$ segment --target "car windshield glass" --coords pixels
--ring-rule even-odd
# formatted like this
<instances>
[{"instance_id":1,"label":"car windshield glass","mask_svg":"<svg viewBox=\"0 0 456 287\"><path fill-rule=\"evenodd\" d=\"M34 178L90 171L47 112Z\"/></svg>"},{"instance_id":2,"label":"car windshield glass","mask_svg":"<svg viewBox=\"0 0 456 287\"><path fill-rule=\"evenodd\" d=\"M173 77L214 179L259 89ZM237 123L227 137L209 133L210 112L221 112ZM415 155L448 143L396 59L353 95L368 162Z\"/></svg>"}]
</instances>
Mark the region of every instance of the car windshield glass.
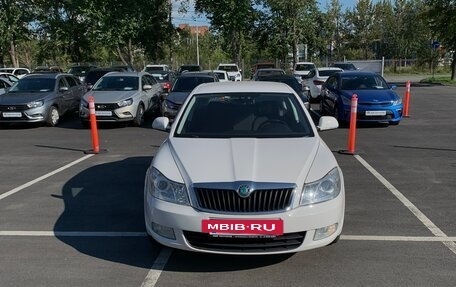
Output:
<instances>
[{"instance_id":1,"label":"car windshield glass","mask_svg":"<svg viewBox=\"0 0 456 287\"><path fill-rule=\"evenodd\" d=\"M106 71L100 70L102 71L92 71L88 72L87 77L86 75L85 82L88 84L92 84L92 85L96 83L99 79L110 71Z\"/></svg>"},{"instance_id":2,"label":"car windshield glass","mask_svg":"<svg viewBox=\"0 0 456 287\"><path fill-rule=\"evenodd\" d=\"M339 70L319 70L318 73L320 77L328 77L337 72L339 72Z\"/></svg>"},{"instance_id":3,"label":"car windshield glass","mask_svg":"<svg viewBox=\"0 0 456 287\"><path fill-rule=\"evenodd\" d=\"M200 67L198 66L191 65L189 66L180 66L182 67L178 70L181 72L186 71L200 71Z\"/></svg>"},{"instance_id":4,"label":"car windshield glass","mask_svg":"<svg viewBox=\"0 0 456 287\"><path fill-rule=\"evenodd\" d=\"M100 80L93 89L95 91L121 91L134 90L138 90L139 83L139 79L138 77L130 76L108 76L100 79Z\"/></svg>"},{"instance_id":5,"label":"car windshield glass","mask_svg":"<svg viewBox=\"0 0 456 287\"><path fill-rule=\"evenodd\" d=\"M169 74L157 74L155 73L151 75L159 82L166 82L170 80L170 78Z\"/></svg>"},{"instance_id":6,"label":"car windshield glass","mask_svg":"<svg viewBox=\"0 0 456 287\"><path fill-rule=\"evenodd\" d=\"M297 64L295 70L300 71L308 71L314 68L315 68L315 66L311 64Z\"/></svg>"},{"instance_id":7,"label":"car windshield glass","mask_svg":"<svg viewBox=\"0 0 456 287\"><path fill-rule=\"evenodd\" d=\"M247 138L308 137L314 136L311 126L305 113L297 98L293 94L283 93L262 93L250 92L248 93L222 93L194 95L185 108L177 126L174 136L179 137L224 138Z\"/></svg>"},{"instance_id":8,"label":"car windshield glass","mask_svg":"<svg viewBox=\"0 0 456 287\"><path fill-rule=\"evenodd\" d=\"M17 82L13 86L10 90L9 92L31 92L36 93L53 91L55 86L55 81L57 80L50 78L45 78L27 77L29 78L24 78Z\"/></svg>"},{"instance_id":9,"label":"car windshield glass","mask_svg":"<svg viewBox=\"0 0 456 287\"><path fill-rule=\"evenodd\" d=\"M387 84L380 76L374 75L356 75L352 76L345 76L341 78L341 90L370 90L389 89Z\"/></svg>"},{"instance_id":10,"label":"car windshield glass","mask_svg":"<svg viewBox=\"0 0 456 287\"><path fill-rule=\"evenodd\" d=\"M285 75L284 71L278 70L268 70L264 69L266 70L258 70L257 72L257 76L260 77L271 77L276 76Z\"/></svg>"},{"instance_id":11,"label":"car windshield glass","mask_svg":"<svg viewBox=\"0 0 456 287\"><path fill-rule=\"evenodd\" d=\"M181 77L176 80L176 81L172 89L173 92L190 92L198 85L203 83L214 82L214 79L211 77Z\"/></svg>"},{"instance_id":12,"label":"car windshield glass","mask_svg":"<svg viewBox=\"0 0 456 287\"><path fill-rule=\"evenodd\" d=\"M149 66L147 67L146 67L145 71L150 73L152 71L157 71L164 70L164 67L162 66Z\"/></svg>"},{"instance_id":13,"label":"car windshield glass","mask_svg":"<svg viewBox=\"0 0 456 287\"><path fill-rule=\"evenodd\" d=\"M237 72L238 70L238 68L236 66L232 65L223 65L219 66L219 69L222 70L229 72Z\"/></svg>"}]
</instances>

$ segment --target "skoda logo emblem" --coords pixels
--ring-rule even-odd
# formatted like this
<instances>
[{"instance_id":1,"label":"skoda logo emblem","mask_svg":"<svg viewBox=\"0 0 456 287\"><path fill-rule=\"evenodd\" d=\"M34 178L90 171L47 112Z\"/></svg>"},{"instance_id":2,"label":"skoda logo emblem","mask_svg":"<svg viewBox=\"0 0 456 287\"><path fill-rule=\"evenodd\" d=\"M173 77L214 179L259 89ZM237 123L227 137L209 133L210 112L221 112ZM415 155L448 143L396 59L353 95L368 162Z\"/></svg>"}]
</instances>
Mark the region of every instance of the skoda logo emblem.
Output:
<instances>
[{"instance_id":1,"label":"skoda logo emblem","mask_svg":"<svg viewBox=\"0 0 456 287\"><path fill-rule=\"evenodd\" d=\"M238 189L238 193L241 197L245 198L249 196L251 191L249 186L247 185L241 185Z\"/></svg>"}]
</instances>

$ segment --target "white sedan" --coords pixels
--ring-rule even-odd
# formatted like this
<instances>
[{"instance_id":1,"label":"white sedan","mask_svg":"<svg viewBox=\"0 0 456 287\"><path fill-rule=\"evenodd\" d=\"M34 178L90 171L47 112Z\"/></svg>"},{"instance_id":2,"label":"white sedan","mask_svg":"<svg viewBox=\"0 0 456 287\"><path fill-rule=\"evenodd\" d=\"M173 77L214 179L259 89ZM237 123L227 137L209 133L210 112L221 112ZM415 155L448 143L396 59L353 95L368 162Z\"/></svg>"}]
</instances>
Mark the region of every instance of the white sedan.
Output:
<instances>
[{"instance_id":1,"label":"white sedan","mask_svg":"<svg viewBox=\"0 0 456 287\"><path fill-rule=\"evenodd\" d=\"M317 128L303 103L293 89L284 83L247 81L235 83L231 82L202 84L195 88L184 103L172 125L166 117L155 118L153 128L169 132L169 136L157 151L145 177L144 199L145 221L147 233L160 243L169 247L198 252L245 255L291 253L325 246L337 242L343 227L345 203L345 196L343 174L331 151L319 136L319 131L337 128L338 124L334 117L321 117Z\"/></svg>"},{"instance_id":2,"label":"white sedan","mask_svg":"<svg viewBox=\"0 0 456 287\"><path fill-rule=\"evenodd\" d=\"M302 84L304 87L308 87L308 94L310 99L317 100L320 98L322 84L328 79L328 77L337 72L341 72L344 71L340 68L334 67L322 67L320 68L312 69L307 76L303 76L303 80Z\"/></svg>"}]
</instances>

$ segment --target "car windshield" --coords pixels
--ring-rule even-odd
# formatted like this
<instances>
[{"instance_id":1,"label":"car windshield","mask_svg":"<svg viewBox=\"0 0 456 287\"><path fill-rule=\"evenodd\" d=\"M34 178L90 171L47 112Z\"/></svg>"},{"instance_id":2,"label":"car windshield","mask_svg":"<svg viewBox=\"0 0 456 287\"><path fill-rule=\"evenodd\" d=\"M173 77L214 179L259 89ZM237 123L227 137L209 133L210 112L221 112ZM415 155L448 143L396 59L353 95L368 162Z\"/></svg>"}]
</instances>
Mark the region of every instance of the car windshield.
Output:
<instances>
[{"instance_id":1,"label":"car windshield","mask_svg":"<svg viewBox=\"0 0 456 287\"><path fill-rule=\"evenodd\" d=\"M352 76L345 76L341 78L341 90L370 90L389 89L388 85L380 76L376 75L356 75Z\"/></svg>"},{"instance_id":2,"label":"car windshield","mask_svg":"<svg viewBox=\"0 0 456 287\"><path fill-rule=\"evenodd\" d=\"M86 73L92 68L90 67L78 66L76 67L71 67L68 72L68 73L72 74L76 76L82 76L86 75Z\"/></svg>"},{"instance_id":3,"label":"car windshield","mask_svg":"<svg viewBox=\"0 0 456 287\"><path fill-rule=\"evenodd\" d=\"M39 93L53 91L55 86L55 81L57 80L50 78L44 78L28 77L20 80L13 85L9 92L11 93L18 92L26 92Z\"/></svg>"},{"instance_id":4,"label":"car windshield","mask_svg":"<svg viewBox=\"0 0 456 287\"><path fill-rule=\"evenodd\" d=\"M161 82L166 82L170 81L170 75L166 73L162 74L160 73L156 74L158 73L153 73L152 75L158 82L163 83Z\"/></svg>"},{"instance_id":5,"label":"car windshield","mask_svg":"<svg viewBox=\"0 0 456 287\"><path fill-rule=\"evenodd\" d=\"M297 64L295 70L298 71L310 71L310 70L315 68L315 65L311 64Z\"/></svg>"},{"instance_id":6,"label":"car windshield","mask_svg":"<svg viewBox=\"0 0 456 287\"><path fill-rule=\"evenodd\" d=\"M176 80L176 81L172 89L173 92L190 92L197 86L203 83L214 82L214 79L211 77L181 77Z\"/></svg>"},{"instance_id":7,"label":"car windshield","mask_svg":"<svg viewBox=\"0 0 456 287\"><path fill-rule=\"evenodd\" d=\"M238 70L237 66L231 65L220 65L219 68L219 70L223 70L229 72L237 72Z\"/></svg>"},{"instance_id":8,"label":"car windshield","mask_svg":"<svg viewBox=\"0 0 456 287\"><path fill-rule=\"evenodd\" d=\"M340 71L341 70L337 70L331 69L333 70L318 70L318 73L320 77L328 77L335 73Z\"/></svg>"},{"instance_id":9,"label":"car windshield","mask_svg":"<svg viewBox=\"0 0 456 287\"><path fill-rule=\"evenodd\" d=\"M261 69L257 71L257 76L260 77L271 77L276 76L285 75L285 72L281 70L266 70L268 69L261 70Z\"/></svg>"},{"instance_id":10,"label":"car windshield","mask_svg":"<svg viewBox=\"0 0 456 287\"><path fill-rule=\"evenodd\" d=\"M153 71L163 71L164 69L164 67L162 66L148 66L145 68L145 72L151 73L149 72Z\"/></svg>"},{"instance_id":11,"label":"car windshield","mask_svg":"<svg viewBox=\"0 0 456 287\"><path fill-rule=\"evenodd\" d=\"M102 77L100 80L93 89L95 91L119 91L138 90L139 84L139 78L134 76L109 76L105 77Z\"/></svg>"},{"instance_id":12,"label":"car windshield","mask_svg":"<svg viewBox=\"0 0 456 287\"><path fill-rule=\"evenodd\" d=\"M315 135L299 101L293 94L283 93L264 93L250 92L248 93L222 93L194 95L185 108L177 126L174 137L211 138L272 138L295 137L311 137Z\"/></svg>"}]
</instances>

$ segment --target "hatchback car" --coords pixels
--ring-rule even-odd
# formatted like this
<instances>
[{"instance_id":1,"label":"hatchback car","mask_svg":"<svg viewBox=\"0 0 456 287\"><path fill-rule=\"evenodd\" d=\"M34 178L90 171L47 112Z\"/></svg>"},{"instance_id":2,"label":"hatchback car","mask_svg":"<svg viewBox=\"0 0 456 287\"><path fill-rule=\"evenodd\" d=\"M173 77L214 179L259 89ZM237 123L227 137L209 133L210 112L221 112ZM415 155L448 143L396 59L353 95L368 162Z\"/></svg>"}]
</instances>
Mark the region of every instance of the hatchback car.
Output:
<instances>
[{"instance_id":1,"label":"hatchback car","mask_svg":"<svg viewBox=\"0 0 456 287\"><path fill-rule=\"evenodd\" d=\"M144 193L145 222L147 233L160 243L170 247L192 251L228 254L266 254L289 253L325 246L337 241L343 227L345 200L343 173L331 151L319 136L318 130L337 128L337 121L331 117L321 117L318 128L314 125L309 113L292 88L283 83L245 81L236 83L231 82L202 84L194 89L183 105L173 125L169 126L169 119L164 117L155 118L153 128L169 131L169 136L156 153L146 174Z\"/></svg>"},{"instance_id":2,"label":"hatchback car","mask_svg":"<svg viewBox=\"0 0 456 287\"><path fill-rule=\"evenodd\" d=\"M174 118L185 100L195 87L203 83L214 82L219 82L217 75L212 72L206 71L208 72L188 72L181 75L177 77L170 92L164 99L161 105L161 114L169 118Z\"/></svg>"},{"instance_id":3,"label":"hatchback car","mask_svg":"<svg viewBox=\"0 0 456 287\"><path fill-rule=\"evenodd\" d=\"M401 119L403 110L402 99L394 90L395 86L390 87L381 75L371 72L361 72L357 71L349 72L337 72L329 77L322 87L322 97L320 103L320 113L332 115L338 119L341 123L346 123L350 121L351 107L351 101L353 94L356 94L358 99L357 114L357 121L364 122L387 123L394 125L398 125Z\"/></svg>"},{"instance_id":4,"label":"hatchback car","mask_svg":"<svg viewBox=\"0 0 456 287\"><path fill-rule=\"evenodd\" d=\"M337 72L344 71L340 68L334 67L323 67L310 70L309 74L305 76L302 76L303 82L302 80L302 85L308 88L308 94L310 99L314 101L320 99L321 89L321 85L327 80L329 76Z\"/></svg>"},{"instance_id":5,"label":"hatchback car","mask_svg":"<svg viewBox=\"0 0 456 287\"><path fill-rule=\"evenodd\" d=\"M153 76L144 72L111 72L104 75L95 85L90 91L85 94L80 104L79 115L83 126L88 126L89 116L89 106L88 101L90 96L94 96L96 118L97 122L132 122L136 126L141 126L144 121L144 116L146 112L155 112L159 110L160 97L162 93L162 89L161 84L157 82Z\"/></svg>"},{"instance_id":6,"label":"hatchback car","mask_svg":"<svg viewBox=\"0 0 456 287\"><path fill-rule=\"evenodd\" d=\"M48 73L38 74L30 74L22 78L11 87L8 92L0 96L0 121L13 123L22 122L40 122L45 123L49 126L56 126L59 122L61 116L65 113L78 110L80 101L86 90L79 80L79 79L70 74L58 73Z\"/></svg>"}]
</instances>

